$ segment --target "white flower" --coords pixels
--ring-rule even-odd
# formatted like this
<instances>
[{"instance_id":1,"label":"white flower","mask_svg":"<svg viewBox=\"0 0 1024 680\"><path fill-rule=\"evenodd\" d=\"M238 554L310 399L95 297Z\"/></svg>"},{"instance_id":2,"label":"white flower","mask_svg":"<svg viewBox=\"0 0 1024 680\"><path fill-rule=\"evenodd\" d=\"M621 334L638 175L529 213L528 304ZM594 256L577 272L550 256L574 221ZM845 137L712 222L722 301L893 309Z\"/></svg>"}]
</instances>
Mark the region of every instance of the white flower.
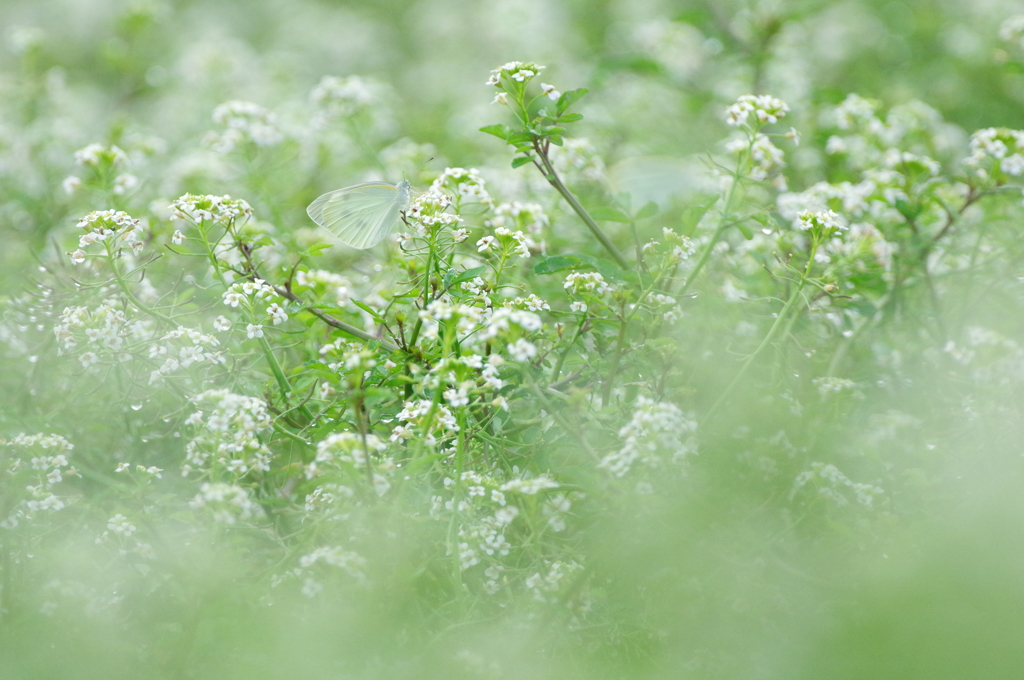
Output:
<instances>
[{"instance_id":1,"label":"white flower","mask_svg":"<svg viewBox=\"0 0 1024 680\"><path fill-rule=\"evenodd\" d=\"M497 239L493 236L487 235L476 242L478 252L489 252L497 243Z\"/></svg>"},{"instance_id":2,"label":"white flower","mask_svg":"<svg viewBox=\"0 0 1024 680\"><path fill-rule=\"evenodd\" d=\"M282 307L277 303L272 303L267 310L268 315L271 317L274 325L279 325L288 320L288 315Z\"/></svg>"},{"instance_id":3,"label":"white flower","mask_svg":"<svg viewBox=\"0 0 1024 680\"><path fill-rule=\"evenodd\" d=\"M787 113L789 108L782 100L766 95L745 95L738 98L736 103L728 107L726 111L726 121L729 125L738 126L745 125L751 114L755 117L759 124L764 123L775 123Z\"/></svg>"},{"instance_id":4,"label":"white flower","mask_svg":"<svg viewBox=\"0 0 1024 680\"><path fill-rule=\"evenodd\" d=\"M62 188L68 195L72 194L80 188L82 183L81 179L78 177L73 175L65 178L62 182Z\"/></svg>"},{"instance_id":5,"label":"white flower","mask_svg":"<svg viewBox=\"0 0 1024 680\"><path fill-rule=\"evenodd\" d=\"M557 101L560 97L561 93L556 90L553 86L545 83L541 83L542 94L548 97L553 101Z\"/></svg>"},{"instance_id":6,"label":"white flower","mask_svg":"<svg viewBox=\"0 0 1024 680\"><path fill-rule=\"evenodd\" d=\"M247 324L247 337L250 339L256 338L260 338L264 337L263 328L261 324Z\"/></svg>"}]
</instances>

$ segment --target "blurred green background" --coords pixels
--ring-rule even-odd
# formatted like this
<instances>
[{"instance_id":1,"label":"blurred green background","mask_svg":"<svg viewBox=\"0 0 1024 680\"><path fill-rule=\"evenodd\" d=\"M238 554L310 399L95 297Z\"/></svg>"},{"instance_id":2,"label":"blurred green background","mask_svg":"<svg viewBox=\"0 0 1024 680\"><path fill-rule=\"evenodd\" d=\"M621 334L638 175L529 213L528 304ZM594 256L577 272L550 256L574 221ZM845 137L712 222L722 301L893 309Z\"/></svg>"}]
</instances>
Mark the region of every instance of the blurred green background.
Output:
<instances>
[{"instance_id":1,"label":"blurred green background","mask_svg":"<svg viewBox=\"0 0 1024 680\"><path fill-rule=\"evenodd\" d=\"M1018 383L996 390L910 362L904 378L914 386L872 409L899 408L915 414L914 432L874 444L877 455L899 457L906 476L918 475L915 494L893 498L893 512L878 520L818 517L825 530L796 535L747 495L742 474L731 472L740 449L707 464L708 478L656 507L622 510L622 523L604 522L590 536L591 569L606 581L614 628L559 635L540 617L476 619L455 627L422 606L423 591L403 591L398 584L430 585L408 577L369 593L340 593L315 607L251 612L252 595L216 545L181 545L181 578L194 589L177 599L148 604L148 617L126 636L122 621L38 615L0 631L0 678L398 678L402 677L866 679L1017 678L1024 666L1024 535L1022 398ZM491 68L518 58L548 65L543 78L561 88L589 87L580 133L592 139L608 165L642 155L683 157L709 150L724 134L720 112L736 96L752 92L776 94L792 107L792 125L815 134L815 106L840 102L850 91L894 104L921 99L967 133L988 125L1024 128L1024 74L1019 47L999 41L998 28L1021 4L1001 0L909 2L565 0L315 2L311 0L108 2L39 0L0 3L0 247L0 297L17 297L39 263L62 252L82 208L61 191L61 179L74 171L72 152L90 143L159 137L151 162L152 182L209 130L213 107L232 98L252 101L286 115L324 75L369 75L393 87L391 135L434 145L440 157L460 167L507 163L494 141L476 131L497 118L484 82ZM1 423L9 432L46 425L23 414L29 371L8 324L0 354ZM414 563L418 528L389 526L378 562ZM799 188L819 180L820 162L798 153L791 163L790 185ZM822 450L871 434L846 422L823 427ZM183 174L166 189L216 193L225 187L193 183ZM752 421L778 415L752 397L741 406ZM72 543L56 561L72 572L85 549ZM985 300L990 316L1016 315L1021 306ZM937 404L985 403L971 414ZM179 632L200 620L186 646ZM340 176L321 180L339 187L351 178Z\"/></svg>"}]
</instances>

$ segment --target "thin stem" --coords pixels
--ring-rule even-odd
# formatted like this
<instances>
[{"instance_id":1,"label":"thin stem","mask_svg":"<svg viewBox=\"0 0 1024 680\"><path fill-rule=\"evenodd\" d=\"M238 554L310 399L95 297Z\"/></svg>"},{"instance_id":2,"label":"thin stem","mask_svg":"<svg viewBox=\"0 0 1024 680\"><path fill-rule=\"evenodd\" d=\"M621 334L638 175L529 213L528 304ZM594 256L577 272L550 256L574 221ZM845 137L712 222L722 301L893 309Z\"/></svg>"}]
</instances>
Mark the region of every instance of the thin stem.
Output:
<instances>
[{"instance_id":1,"label":"thin stem","mask_svg":"<svg viewBox=\"0 0 1024 680\"><path fill-rule=\"evenodd\" d=\"M115 261L115 257L111 251L108 244L108 257L114 277L121 290L133 305L134 305L142 312L176 327L178 323L170 317L156 310L151 308L139 300L132 291L123 277Z\"/></svg>"},{"instance_id":2,"label":"thin stem","mask_svg":"<svg viewBox=\"0 0 1024 680\"><path fill-rule=\"evenodd\" d=\"M581 317L577 326L575 334L559 356L551 374L550 380L553 384L558 379L565 361L569 353L576 342L582 334L586 321L586 312L584 312Z\"/></svg>"},{"instance_id":3,"label":"thin stem","mask_svg":"<svg viewBox=\"0 0 1024 680\"><path fill-rule=\"evenodd\" d=\"M728 217L736 188L739 183L739 177L734 175L723 204L722 211L719 223L684 283L679 295L685 294L706 264L725 229L732 222Z\"/></svg>"},{"instance_id":4,"label":"thin stem","mask_svg":"<svg viewBox=\"0 0 1024 680\"><path fill-rule=\"evenodd\" d=\"M542 171L549 184L558 191L569 204L603 246L612 256L618 265L624 269L629 269L628 263L595 221L563 182L553 167L547 155L547 149L535 139L534 147L543 166Z\"/></svg>"},{"instance_id":5,"label":"thin stem","mask_svg":"<svg viewBox=\"0 0 1024 680\"><path fill-rule=\"evenodd\" d=\"M284 288L275 286L273 290L285 298L303 305L303 311L308 311L322 320L328 325L358 338L369 342L376 341L380 342L382 347L393 352L400 347L386 339L381 338L339 320L328 314L309 305L299 296Z\"/></svg>"},{"instance_id":6,"label":"thin stem","mask_svg":"<svg viewBox=\"0 0 1024 680\"><path fill-rule=\"evenodd\" d=\"M782 328L786 325L789 315L801 297L801 293L806 284L809 277L814 263L814 259L819 242L814 238L812 244L807 263L800 280L782 309L778 314L768 333L753 353L749 355L736 375L718 399L705 415L701 425L705 425L710 422L744 376L754 361L771 343Z\"/></svg>"}]
</instances>

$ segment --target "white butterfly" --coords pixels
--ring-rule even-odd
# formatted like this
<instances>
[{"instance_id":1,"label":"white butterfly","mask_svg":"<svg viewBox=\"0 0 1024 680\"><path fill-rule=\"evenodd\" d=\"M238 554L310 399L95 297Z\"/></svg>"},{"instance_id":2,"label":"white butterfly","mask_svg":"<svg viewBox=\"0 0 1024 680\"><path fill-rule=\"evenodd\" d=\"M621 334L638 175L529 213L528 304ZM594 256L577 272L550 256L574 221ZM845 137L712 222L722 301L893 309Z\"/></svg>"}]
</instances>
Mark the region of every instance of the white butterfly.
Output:
<instances>
[{"instance_id":1,"label":"white butterfly","mask_svg":"<svg viewBox=\"0 0 1024 680\"><path fill-rule=\"evenodd\" d=\"M307 213L312 220L332 233L343 242L357 249L370 248L392 232L399 222L402 214L410 206L410 181L404 180L397 184L382 182L362 183L330 192L319 197L308 206Z\"/></svg>"}]
</instances>

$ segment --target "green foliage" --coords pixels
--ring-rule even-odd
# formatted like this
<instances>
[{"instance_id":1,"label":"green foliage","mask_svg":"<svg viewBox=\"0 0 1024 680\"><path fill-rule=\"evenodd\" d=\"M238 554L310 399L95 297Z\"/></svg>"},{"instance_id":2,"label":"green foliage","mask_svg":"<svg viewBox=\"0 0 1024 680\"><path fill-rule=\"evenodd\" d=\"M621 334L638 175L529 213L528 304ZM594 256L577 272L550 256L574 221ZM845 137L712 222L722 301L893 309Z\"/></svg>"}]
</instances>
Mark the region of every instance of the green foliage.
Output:
<instances>
[{"instance_id":1,"label":"green foliage","mask_svg":"<svg viewBox=\"0 0 1024 680\"><path fill-rule=\"evenodd\" d=\"M402 0L380 4L217 5L132 2L92 13L84 42L59 2L39 4L38 28L11 28L0 98L0 295L0 676L13 678L342 677L716 678L1013 677L1021 588L1011 536L1018 534L1024 298L1020 276L1024 123L1016 118L1024 18L964 20L971 8L915 3L696 3L670 17L632 3L528 3L504 8ZM349 183L407 178L414 188L398 232L367 251L352 249L313 227L304 209L318 195ZM491 71L492 109L480 84L492 51L547 54L554 80L586 86L560 92L534 62L509 62ZM394 49L359 47L363 35L392 36ZM482 37L486 49L452 35ZM962 83L952 96L935 83Z\"/></svg>"}]
</instances>

